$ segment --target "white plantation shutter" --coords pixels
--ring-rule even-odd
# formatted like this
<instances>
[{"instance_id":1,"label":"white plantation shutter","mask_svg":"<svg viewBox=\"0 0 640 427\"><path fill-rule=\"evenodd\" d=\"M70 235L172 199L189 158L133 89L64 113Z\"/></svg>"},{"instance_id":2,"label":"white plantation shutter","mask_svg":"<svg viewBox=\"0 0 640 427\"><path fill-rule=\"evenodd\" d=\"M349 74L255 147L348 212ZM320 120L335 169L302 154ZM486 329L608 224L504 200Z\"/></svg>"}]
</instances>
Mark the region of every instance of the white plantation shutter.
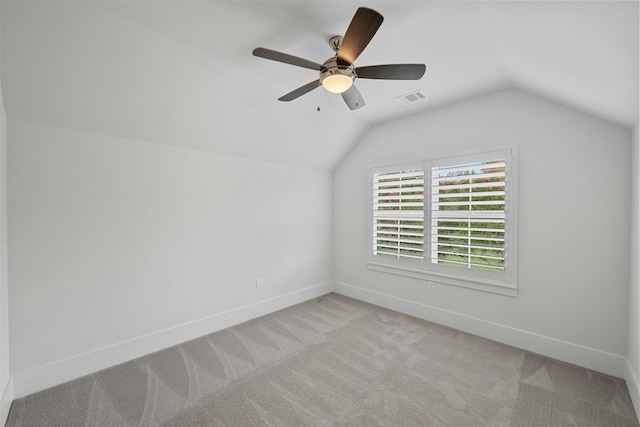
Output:
<instances>
[{"instance_id":1,"label":"white plantation shutter","mask_svg":"<svg viewBox=\"0 0 640 427\"><path fill-rule=\"evenodd\" d=\"M431 162L430 170L431 179L430 188L431 197L430 210L430 259L432 264L498 272L505 272L506 212L505 208L507 199L506 184L508 157L505 151L476 156L459 157Z\"/></svg>"},{"instance_id":2,"label":"white plantation shutter","mask_svg":"<svg viewBox=\"0 0 640 427\"><path fill-rule=\"evenodd\" d=\"M420 166L417 167L407 167L402 169L373 173L373 255L389 257L400 259L417 259L422 260L424 256L424 169Z\"/></svg>"},{"instance_id":3,"label":"white plantation shutter","mask_svg":"<svg viewBox=\"0 0 640 427\"><path fill-rule=\"evenodd\" d=\"M517 296L517 237L518 221L517 166L518 162L517 145L483 152L476 152L398 165L370 168L371 200L370 240L367 267L371 270L400 275L429 281L432 288L437 283L453 285L513 296Z\"/></svg>"}]
</instances>

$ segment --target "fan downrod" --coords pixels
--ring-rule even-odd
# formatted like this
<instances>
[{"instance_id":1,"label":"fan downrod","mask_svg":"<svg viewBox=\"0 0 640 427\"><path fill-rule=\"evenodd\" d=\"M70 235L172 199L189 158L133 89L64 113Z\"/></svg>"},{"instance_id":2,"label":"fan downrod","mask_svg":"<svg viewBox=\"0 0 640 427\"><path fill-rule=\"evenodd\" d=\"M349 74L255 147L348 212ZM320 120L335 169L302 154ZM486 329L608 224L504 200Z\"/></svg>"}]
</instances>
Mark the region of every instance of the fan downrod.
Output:
<instances>
[{"instance_id":1,"label":"fan downrod","mask_svg":"<svg viewBox=\"0 0 640 427\"><path fill-rule=\"evenodd\" d=\"M331 37L329 40L329 45L333 51L337 53L339 50L342 44L343 38L343 36L336 35L336 36Z\"/></svg>"}]
</instances>

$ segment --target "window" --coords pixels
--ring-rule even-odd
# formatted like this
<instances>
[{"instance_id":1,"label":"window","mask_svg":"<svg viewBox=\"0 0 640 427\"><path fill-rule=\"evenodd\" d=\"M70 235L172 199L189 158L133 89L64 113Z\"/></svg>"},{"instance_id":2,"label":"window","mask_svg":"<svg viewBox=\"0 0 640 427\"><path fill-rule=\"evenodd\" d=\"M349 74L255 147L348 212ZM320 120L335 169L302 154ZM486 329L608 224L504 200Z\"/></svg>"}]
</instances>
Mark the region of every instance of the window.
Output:
<instances>
[{"instance_id":1,"label":"window","mask_svg":"<svg viewBox=\"0 0 640 427\"><path fill-rule=\"evenodd\" d=\"M424 170L419 166L415 168L410 167L396 171L377 173L373 174L373 204L374 232L373 251L375 255L403 259L423 259L424 249Z\"/></svg>"},{"instance_id":2,"label":"window","mask_svg":"<svg viewBox=\"0 0 640 427\"><path fill-rule=\"evenodd\" d=\"M461 155L408 164L371 168L372 197L371 246L369 265L371 269L515 296L517 290L516 277L517 196L516 189L517 181L515 148Z\"/></svg>"}]
</instances>

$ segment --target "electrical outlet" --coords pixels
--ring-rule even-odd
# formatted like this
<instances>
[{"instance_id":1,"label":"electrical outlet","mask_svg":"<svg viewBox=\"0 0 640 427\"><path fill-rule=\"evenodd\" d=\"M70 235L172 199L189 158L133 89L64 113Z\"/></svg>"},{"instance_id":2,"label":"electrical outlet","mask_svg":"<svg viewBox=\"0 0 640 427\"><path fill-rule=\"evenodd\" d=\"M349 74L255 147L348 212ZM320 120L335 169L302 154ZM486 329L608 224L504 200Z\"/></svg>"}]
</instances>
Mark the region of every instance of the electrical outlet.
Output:
<instances>
[{"instance_id":1,"label":"electrical outlet","mask_svg":"<svg viewBox=\"0 0 640 427\"><path fill-rule=\"evenodd\" d=\"M262 280L261 278L257 278L255 282L256 286L256 288L261 288L262 286Z\"/></svg>"},{"instance_id":2,"label":"electrical outlet","mask_svg":"<svg viewBox=\"0 0 640 427\"><path fill-rule=\"evenodd\" d=\"M427 286L428 291L435 292L436 288L436 283L434 282L429 282L428 281Z\"/></svg>"}]
</instances>

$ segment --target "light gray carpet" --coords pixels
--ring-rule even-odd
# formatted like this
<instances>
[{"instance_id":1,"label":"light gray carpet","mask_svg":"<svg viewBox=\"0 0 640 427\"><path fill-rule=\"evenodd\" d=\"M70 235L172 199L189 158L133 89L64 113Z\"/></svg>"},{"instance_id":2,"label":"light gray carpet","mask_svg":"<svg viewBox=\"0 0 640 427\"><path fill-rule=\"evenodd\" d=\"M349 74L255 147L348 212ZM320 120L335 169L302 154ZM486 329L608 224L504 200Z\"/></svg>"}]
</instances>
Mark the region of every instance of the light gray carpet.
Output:
<instances>
[{"instance_id":1,"label":"light gray carpet","mask_svg":"<svg viewBox=\"0 0 640 427\"><path fill-rule=\"evenodd\" d=\"M325 296L17 400L12 405L7 426L412 426L639 426L624 380L543 357L338 295Z\"/></svg>"}]
</instances>

